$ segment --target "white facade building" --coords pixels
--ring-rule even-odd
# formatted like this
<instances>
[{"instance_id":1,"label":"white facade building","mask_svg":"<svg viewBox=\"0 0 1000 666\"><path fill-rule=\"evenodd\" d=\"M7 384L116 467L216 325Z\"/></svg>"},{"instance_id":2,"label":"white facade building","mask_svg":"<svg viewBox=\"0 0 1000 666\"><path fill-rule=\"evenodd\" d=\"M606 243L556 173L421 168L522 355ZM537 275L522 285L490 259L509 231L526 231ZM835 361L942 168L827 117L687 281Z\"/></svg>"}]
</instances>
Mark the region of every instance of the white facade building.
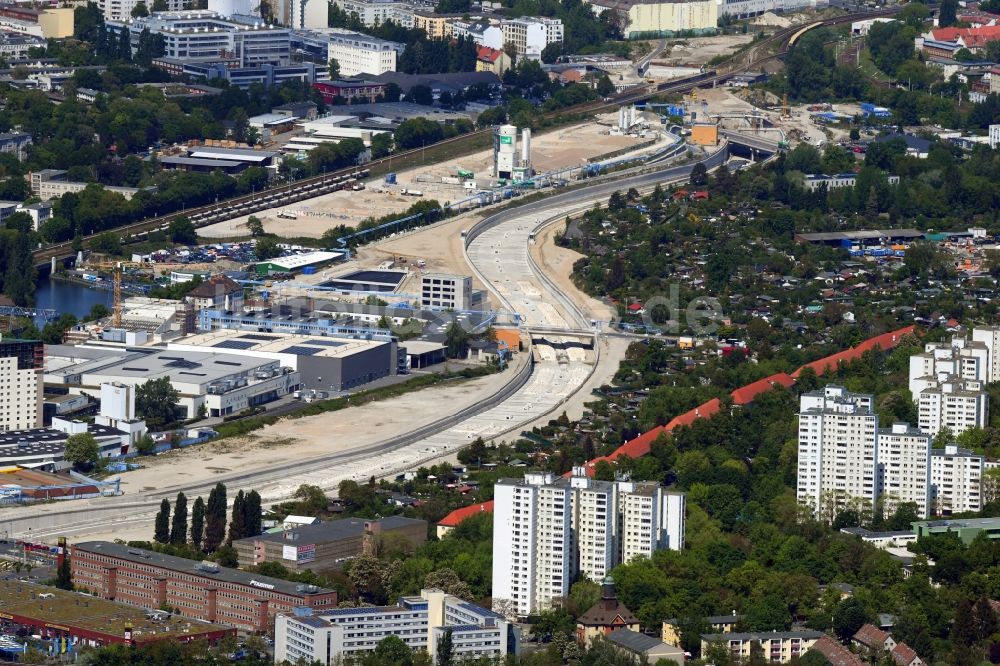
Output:
<instances>
[{"instance_id":1,"label":"white facade building","mask_svg":"<svg viewBox=\"0 0 1000 666\"><path fill-rule=\"evenodd\" d=\"M131 17L131 13L138 3L144 0L97 0L97 4L104 15L105 20L122 21L128 21ZM184 8L184 4L183 0L166 0L168 12L180 11ZM146 0L144 3L150 12L152 9L152 0Z\"/></svg>"},{"instance_id":2,"label":"white facade building","mask_svg":"<svg viewBox=\"0 0 1000 666\"><path fill-rule=\"evenodd\" d=\"M562 42L564 38L564 28L561 19L542 17L522 17L503 20L500 25L504 44L512 43L519 57L523 56L533 60L540 59L542 50L550 44Z\"/></svg>"},{"instance_id":3,"label":"white facade building","mask_svg":"<svg viewBox=\"0 0 1000 666\"><path fill-rule=\"evenodd\" d=\"M941 374L953 376L965 380L990 381L990 349L985 343L978 341L970 341L956 336L951 342L926 344L924 352L910 356L909 381L909 388L914 398L924 389L936 385Z\"/></svg>"},{"instance_id":4,"label":"white facade building","mask_svg":"<svg viewBox=\"0 0 1000 666\"><path fill-rule=\"evenodd\" d=\"M973 329L972 334L972 341L983 344L987 348L989 360L987 374L984 379L987 383L991 383L995 381L1000 381L1000 327L983 327ZM1000 126L996 126L998 129L998 136L1000 136ZM991 137L993 126L991 126Z\"/></svg>"},{"instance_id":5,"label":"white facade building","mask_svg":"<svg viewBox=\"0 0 1000 666\"><path fill-rule=\"evenodd\" d=\"M891 429L879 429L878 434L878 457L880 469L880 494L883 503L882 510L886 516L892 515L902 503L914 503L921 518L930 516L931 476L930 447L931 437L906 423L894 423Z\"/></svg>"},{"instance_id":6,"label":"white facade building","mask_svg":"<svg viewBox=\"0 0 1000 666\"><path fill-rule=\"evenodd\" d=\"M341 76L353 77L362 74L376 75L386 72L396 71L397 58L404 45L341 28L326 28L322 30L296 31L292 37L293 45L310 55L327 64L331 58L338 60Z\"/></svg>"},{"instance_id":7,"label":"white facade building","mask_svg":"<svg viewBox=\"0 0 1000 666\"><path fill-rule=\"evenodd\" d=\"M953 376L949 377L942 375L936 385L923 389L916 397L918 408L918 423L921 430L933 437L944 428L948 428L954 436L969 429L977 427L985 427L988 419L988 394L983 383L975 380L959 380Z\"/></svg>"},{"instance_id":8,"label":"white facade building","mask_svg":"<svg viewBox=\"0 0 1000 666\"><path fill-rule=\"evenodd\" d=\"M446 631L451 631L454 659L494 658L519 652L520 637L518 628L496 613L435 589L423 589L419 595L401 597L397 606L348 608L292 615L278 615L275 620L275 662L317 662L325 666L340 663L342 658L372 652L381 640L389 636L397 636L413 650L426 650L434 659L439 641Z\"/></svg>"},{"instance_id":9,"label":"white facade building","mask_svg":"<svg viewBox=\"0 0 1000 666\"><path fill-rule=\"evenodd\" d=\"M484 46L498 50L502 50L504 43L503 31L499 25L495 25L486 20L479 19L477 20L457 20L452 22L452 36L456 38L466 37L471 38L473 42L480 46Z\"/></svg>"},{"instance_id":10,"label":"white facade building","mask_svg":"<svg viewBox=\"0 0 1000 666\"><path fill-rule=\"evenodd\" d=\"M20 340L0 337L0 431L24 430L42 427L42 384L41 379L43 346L41 342Z\"/></svg>"},{"instance_id":11,"label":"white facade building","mask_svg":"<svg viewBox=\"0 0 1000 666\"><path fill-rule=\"evenodd\" d=\"M851 393L839 386L828 386L822 390L803 394L800 399L797 488L797 500L819 514L828 508L834 511L847 507L849 500L860 500L873 508L878 492L878 452L877 439L878 417L873 410L873 396Z\"/></svg>"},{"instance_id":12,"label":"white facade building","mask_svg":"<svg viewBox=\"0 0 1000 666\"><path fill-rule=\"evenodd\" d=\"M583 468L576 468L569 480L547 473L528 473L520 480L502 479L494 487L493 610L509 616L523 616L550 607L557 600L568 595L571 583L580 575L601 581L615 565L662 548L681 549L684 542L684 494L667 492L656 484L625 481L601 481L588 478Z\"/></svg>"},{"instance_id":13,"label":"white facade building","mask_svg":"<svg viewBox=\"0 0 1000 666\"><path fill-rule=\"evenodd\" d=\"M356 14L362 24L368 27L376 26L391 20L405 28L413 28L413 12L416 6L408 2L403 2L396 0L332 0L334 5L349 15Z\"/></svg>"},{"instance_id":14,"label":"white facade building","mask_svg":"<svg viewBox=\"0 0 1000 666\"><path fill-rule=\"evenodd\" d=\"M107 29L117 35L123 29L130 30L130 42L134 52L138 47L140 35L145 28L152 34L162 35L164 39L164 57L185 60L218 58L237 59L242 67L266 64L284 65L290 62L290 34L288 29L261 22L251 24L238 22L227 19L214 12L205 10L159 12L148 17L107 22Z\"/></svg>"},{"instance_id":15,"label":"white facade building","mask_svg":"<svg viewBox=\"0 0 1000 666\"><path fill-rule=\"evenodd\" d=\"M943 449L933 449L931 453L932 513L947 515L957 513L978 511L982 508L981 481L985 461L984 457L957 446L948 446Z\"/></svg>"}]
</instances>

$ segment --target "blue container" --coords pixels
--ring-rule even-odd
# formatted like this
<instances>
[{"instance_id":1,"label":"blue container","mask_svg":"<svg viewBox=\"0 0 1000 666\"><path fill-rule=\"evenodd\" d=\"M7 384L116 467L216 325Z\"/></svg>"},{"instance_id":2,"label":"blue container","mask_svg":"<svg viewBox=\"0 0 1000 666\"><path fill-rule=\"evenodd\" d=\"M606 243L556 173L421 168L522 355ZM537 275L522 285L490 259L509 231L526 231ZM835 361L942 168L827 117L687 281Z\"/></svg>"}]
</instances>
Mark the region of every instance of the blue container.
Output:
<instances>
[{"instance_id":1,"label":"blue container","mask_svg":"<svg viewBox=\"0 0 1000 666\"><path fill-rule=\"evenodd\" d=\"M387 173L384 178L384 182L391 185L396 184L396 173Z\"/></svg>"},{"instance_id":2,"label":"blue container","mask_svg":"<svg viewBox=\"0 0 1000 666\"><path fill-rule=\"evenodd\" d=\"M308 266L303 269L303 274L307 275L311 275L316 273L317 269L313 266Z\"/></svg>"}]
</instances>

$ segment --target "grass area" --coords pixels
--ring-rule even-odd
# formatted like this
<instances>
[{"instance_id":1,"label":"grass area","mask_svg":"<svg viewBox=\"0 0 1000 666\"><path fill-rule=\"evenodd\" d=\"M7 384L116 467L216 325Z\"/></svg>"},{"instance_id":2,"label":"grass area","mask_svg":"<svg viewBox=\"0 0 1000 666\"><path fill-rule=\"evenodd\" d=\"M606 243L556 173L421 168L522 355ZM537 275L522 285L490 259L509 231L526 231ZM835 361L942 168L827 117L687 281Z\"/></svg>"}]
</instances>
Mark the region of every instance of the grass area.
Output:
<instances>
[{"instance_id":1,"label":"grass area","mask_svg":"<svg viewBox=\"0 0 1000 666\"><path fill-rule=\"evenodd\" d=\"M877 67L872 60L870 51L866 48L860 52L859 68L864 76L876 82L886 84L891 83L891 78Z\"/></svg>"},{"instance_id":2,"label":"grass area","mask_svg":"<svg viewBox=\"0 0 1000 666\"><path fill-rule=\"evenodd\" d=\"M417 376L398 384L359 392L349 396L308 403L294 413L277 416L255 416L223 424L214 428L220 435L214 441L224 438L245 435L285 418L296 418L321 414L340 410L352 406L357 406L401 396L419 390L451 381L465 380L493 374L496 370L490 366L481 366L474 368L469 368L456 372L451 371Z\"/></svg>"}]
</instances>

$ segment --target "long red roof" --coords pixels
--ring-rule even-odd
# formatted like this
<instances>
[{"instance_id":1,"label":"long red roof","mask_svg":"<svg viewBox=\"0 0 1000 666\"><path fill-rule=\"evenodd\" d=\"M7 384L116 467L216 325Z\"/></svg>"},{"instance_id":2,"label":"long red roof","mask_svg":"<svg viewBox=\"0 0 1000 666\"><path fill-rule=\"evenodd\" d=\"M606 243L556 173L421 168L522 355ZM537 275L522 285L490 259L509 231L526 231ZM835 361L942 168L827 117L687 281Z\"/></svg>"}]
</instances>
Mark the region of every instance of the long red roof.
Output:
<instances>
[{"instance_id":1,"label":"long red roof","mask_svg":"<svg viewBox=\"0 0 1000 666\"><path fill-rule=\"evenodd\" d=\"M898 345L903 336L914 333L913 325L867 339L856 346L802 366L791 374L777 373L746 385L731 392L734 405L747 405L759 395L780 385L787 389L795 384L795 380L806 367L812 367L818 376L837 368L840 362L846 363L859 359L864 352L878 347L886 351ZM696 419L712 417L721 410L722 403L718 398L714 398L673 419L666 426L657 426L627 442L610 454L590 460L585 465L588 475L592 475L596 464L601 461L613 462L619 455L635 458L649 454L652 442L662 433L669 433L679 426L690 426ZM491 501L458 509L445 516L437 525L453 527L469 516L482 512L492 512L494 503Z\"/></svg>"}]
</instances>

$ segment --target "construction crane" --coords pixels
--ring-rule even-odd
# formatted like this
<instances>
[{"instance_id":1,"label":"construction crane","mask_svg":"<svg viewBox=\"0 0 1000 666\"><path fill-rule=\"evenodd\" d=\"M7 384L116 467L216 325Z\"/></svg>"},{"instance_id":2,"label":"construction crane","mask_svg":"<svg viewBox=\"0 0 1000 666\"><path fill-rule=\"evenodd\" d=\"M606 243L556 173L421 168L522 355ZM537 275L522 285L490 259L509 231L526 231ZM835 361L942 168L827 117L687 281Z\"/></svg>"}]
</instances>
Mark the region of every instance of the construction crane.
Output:
<instances>
[{"instance_id":1,"label":"construction crane","mask_svg":"<svg viewBox=\"0 0 1000 666\"><path fill-rule=\"evenodd\" d=\"M151 268L150 264L143 262L121 261L90 263L89 266L96 269L110 271L113 276L113 316L112 320L113 326L117 328L121 326L122 318L122 300L121 296L122 288L122 276L126 268Z\"/></svg>"}]
</instances>

